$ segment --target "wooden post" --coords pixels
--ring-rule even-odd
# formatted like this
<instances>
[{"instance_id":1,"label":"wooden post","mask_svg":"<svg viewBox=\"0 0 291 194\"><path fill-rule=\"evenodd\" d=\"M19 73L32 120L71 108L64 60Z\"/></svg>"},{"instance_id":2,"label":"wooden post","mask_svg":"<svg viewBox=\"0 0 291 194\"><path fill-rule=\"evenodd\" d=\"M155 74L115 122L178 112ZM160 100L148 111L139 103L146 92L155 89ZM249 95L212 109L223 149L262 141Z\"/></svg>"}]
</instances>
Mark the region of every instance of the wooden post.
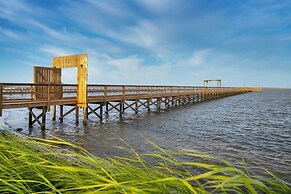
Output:
<instances>
[{"instance_id":1,"label":"wooden post","mask_svg":"<svg viewBox=\"0 0 291 194\"><path fill-rule=\"evenodd\" d=\"M160 110L161 106L160 108L161 100L160 98L157 98L157 110L160 111Z\"/></svg>"},{"instance_id":2,"label":"wooden post","mask_svg":"<svg viewBox=\"0 0 291 194\"><path fill-rule=\"evenodd\" d=\"M124 85L122 87L122 100L120 102L120 111L119 109L120 113L120 117L122 117L122 115L124 112L124 103L126 99L125 100L126 89Z\"/></svg>"},{"instance_id":3,"label":"wooden post","mask_svg":"<svg viewBox=\"0 0 291 194\"><path fill-rule=\"evenodd\" d=\"M50 96L51 85L49 84L48 83L47 94L47 100L48 102L47 107L47 111L50 112L50 106L51 96L50 98L51 94Z\"/></svg>"},{"instance_id":4,"label":"wooden post","mask_svg":"<svg viewBox=\"0 0 291 194\"><path fill-rule=\"evenodd\" d=\"M150 111L150 99L148 97L147 102L147 110Z\"/></svg>"},{"instance_id":5,"label":"wooden post","mask_svg":"<svg viewBox=\"0 0 291 194\"><path fill-rule=\"evenodd\" d=\"M4 85L0 84L0 117L2 117L2 106L3 98L3 94L2 89L3 91L3 86Z\"/></svg>"},{"instance_id":6,"label":"wooden post","mask_svg":"<svg viewBox=\"0 0 291 194\"><path fill-rule=\"evenodd\" d=\"M76 106L76 125L80 124L79 123L79 108L80 107Z\"/></svg>"},{"instance_id":7,"label":"wooden post","mask_svg":"<svg viewBox=\"0 0 291 194\"><path fill-rule=\"evenodd\" d=\"M120 103L119 116L122 117L123 109L123 100L121 100Z\"/></svg>"},{"instance_id":8,"label":"wooden post","mask_svg":"<svg viewBox=\"0 0 291 194\"><path fill-rule=\"evenodd\" d=\"M108 104L108 102L105 102L106 110L105 109L105 114L108 115L109 114L108 109L109 109Z\"/></svg>"},{"instance_id":9,"label":"wooden post","mask_svg":"<svg viewBox=\"0 0 291 194\"><path fill-rule=\"evenodd\" d=\"M60 123L63 123L63 105L60 105Z\"/></svg>"},{"instance_id":10,"label":"wooden post","mask_svg":"<svg viewBox=\"0 0 291 194\"><path fill-rule=\"evenodd\" d=\"M139 99L136 99L135 102L135 113L138 113L138 105Z\"/></svg>"},{"instance_id":11,"label":"wooden post","mask_svg":"<svg viewBox=\"0 0 291 194\"><path fill-rule=\"evenodd\" d=\"M89 104L87 104L86 111L86 118L88 121L89 111L88 109L90 108L88 108Z\"/></svg>"},{"instance_id":12,"label":"wooden post","mask_svg":"<svg viewBox=\"0 0 291 194\"><path fill-rule=\"evenodd\" d=\"M53 115L52 120L55 121L56 121L56 105L53 105Z\"/></svg>"},{"instance_id":13,"label":"wooden post","mask_svg":"<svg viewBox=\"0 0 291 194\"><path fill-rule=\"evenodd\" d=\"M35 92L33 88L34 88L32 84L30 87L30 89L31 101L33 101L36 97Z\"/></svg>"},{"instance_id":14,"label":"wooden post","mask_svg":"<svg viewBox=\"0 0 291 194\"><path fill-rule=\"evenodd\" d=\"M83 107L83 124L86 125L87 125L87 121L88 115L87 113L88 109L88 105L85 107Z\"/></svg>"},{"instance_id":15,"label":"wooden post","mask_svg":"<svg viewBox=\"0 0 291 194\"><path fill-rule=\"evenodd\" d=\"M103 117L103 104L100 104L100 121L102 121Z\"/></svg>"},{"instance_id":16,"label":"wooden post","mask_svg":"<svg viewBox=\"0 0 291 194\"><path fill-rule=\"evenodd\" d=\"M32 108L28 108L29 110L29 127L32 127L32 112L31 114Z\"/></svg>"},{"instance_id":17,"label":"wooden post","mask_svg":"<svg viewBox=\"0 0 291 194\"><path fill-rule=\"evenodd\" d=\"M41 129L44 130L45 130L46 118L47 107L43 107L42 112L42 122Z\"/></svg>"},{"instance_id":18,"label":"wooden post","mask_svg":"<svg viewBox=\"0 0 291 194\"><path fill-rule=\"evenodd\" d=\"M107 95L108 89L107 91L107 87L105 84L104 89L104 97L105 109L105 113L107 117L109 113L108 112L108 108Z\"/></svg>"}]
</instances>

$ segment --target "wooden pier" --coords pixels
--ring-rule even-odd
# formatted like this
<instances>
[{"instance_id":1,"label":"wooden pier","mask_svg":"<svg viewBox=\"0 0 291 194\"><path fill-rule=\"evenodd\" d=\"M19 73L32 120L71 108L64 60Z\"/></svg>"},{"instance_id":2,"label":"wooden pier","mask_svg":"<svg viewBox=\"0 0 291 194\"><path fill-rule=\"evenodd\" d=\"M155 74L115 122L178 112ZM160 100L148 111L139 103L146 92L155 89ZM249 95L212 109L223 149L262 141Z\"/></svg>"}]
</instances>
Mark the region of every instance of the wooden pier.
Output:
<instances>
[{"instance_id":1,"label":"wooden pier","mask_svg":"<svg viewBox=\"0 0 291 194\"><path fill-rule=\"evenodd\" d=\"M102 120L104 115L108 115L112 111L117 111L121 117L125 111L130 110L137 113L142 107L147 110L155 109L157 111L163 108L169 108L175 106L215 99L254 91L258 88L247 88L221 87L221 80L204 80L204 87L194 86L152 86L130 85L93 85L87 84L88 70L88 58L87 54L77 54L77 55L54 57L52 60L52 67L48 67L34 66L34 83L0 83L0 118L4 109L21 108L27 108L29 115L29 128L36 122L43 129L45 129L46 119L46 113L52 110L53 114L52 120L55 121L57 117L57 106L59 106L59 121L63 122L66 116L74 112L76 117L76 124L79 124L79 110L82 109L83 117L83 123L87 125L88 116L92 115ZM77 84L62 84L61 79L61 70L64 68L73 68L77 68ZM208 87L209 81L217 81L217 87ZM68 106L71 108L66 112L64 112L64 106ZM40 113L34 109L41 109Z\"/></svg>"},{"instance_id":2,"label":"wooden pier","mask_svg":"<svg viewBox=\"0 0 291 194\"><path fill-rule=\"evenodd\" d=\"M86 104L83 110L83 121L85 125L90 114L101 120L113 110L118 112L120 116L126 111L130 110L136 114L142 108L148 111L154 110L157 111L161 109L182 105L220 98L256 91L259 89L255 88L220 87L181 86L152 86L130 85L93 85L87 84ZM38 123L41 128L45 130L46 116L47 111L52 111L54 122L58 116L60 122L63 122L65 117L71 113L75 113L77 125L79 122L79 112L80 106L78 106L78 84L66 84L16 83L0 83L0 117L4 109L21 108L27 108L29 115L29 128L35 123ZM70 106L70 110L64 113L64 106ZM36 114L33 109L41 109L41 114ZM59 106L59 113L57 116L57 106Z\"/></svg>"}]
</instances>

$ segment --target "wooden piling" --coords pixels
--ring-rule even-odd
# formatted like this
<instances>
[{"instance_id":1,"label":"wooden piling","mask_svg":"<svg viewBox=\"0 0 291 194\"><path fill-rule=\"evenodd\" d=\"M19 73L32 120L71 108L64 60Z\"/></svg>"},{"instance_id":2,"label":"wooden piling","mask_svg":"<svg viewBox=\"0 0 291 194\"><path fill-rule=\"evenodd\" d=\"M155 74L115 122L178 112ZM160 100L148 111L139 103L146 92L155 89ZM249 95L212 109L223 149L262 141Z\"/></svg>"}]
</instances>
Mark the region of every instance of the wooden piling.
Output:
<instances>
[{"instance_id":1,"label":"wooden piling","mask_svg":"<svg viewBox=\"0 0 291 194\"><path fill-rule=\"evenodd\" d=\"M45 130L46 122L46 117L47 107L43 107L42 110L42 121L41 125L42 123L41 128L43 130Z\"/></svg>"},{"instance_id":2,"label":"wooden piling","mask_svg":"<svg viewBox=\"0 0 291 194\"><path fill-rule=\"evenodd\" d=\"M29 121L28 119L29 123L29 127L32 127L32 108L28 108L29 112Z\"/></svg>"},{"instance_id":3,"label":"wooden piling","mask_svg":"<svg viewBox=\"0 0 291 194\"><path fill-rule=\"evenodd\" d=\"M53 108L53 113L52 120L55 121L56 121L56 108L57 110L56 105L54 105Z\"/></svg>"},{"instance_id":4,"label":"wooden piling","mask_svg":"<svg viewBox=\"0 0 291 194\"><path fill-rule=\"evenodd\" d=\"M83 107L83 124L86 125L87 125L87 121L88 113L87 115L88 107L87 109L88 104L86 107Z\"/></svg>"},{"instance_id":5,"label":"wooden piling","mask_svg":"<svg viewBox=\"0 0 291 194\"><path fill-rule=\"evenodd\" d=\"M151 106L150 103L150 99L148 97L147 102L147 110L150 111L151 110L150 107Z\"/></svg>"},{"instance_id":6,"label":"wooden piling","mask_svg":"<svg viewBox=\"0 0 291 194\"><path fill-rule=\"evenodd\" d=\"M100 104L100 120L102 123L103 117L103 104Z\"/></svg>"},{"instance_id":7,"label":"wooden piling","mask_svg":"<svg viewBox=\"0 0 291 194\"><path fill-rule=\"evenodd\" d=\"M76 121L76 125L80 124L79 123L79 108L77 105L75 108L76 114L75 115L76 119L75 117Z\"/></svg>"},{"instance_id":8,"label":"wooden piling","mask_svg":"<svg viewBox=\"0 0 291 194\"><path fill-rule=\"evenodd\" d=\"M60 105L60 119L59 117L60 123L63 123L63 105Z\"/></svg>"},{"instance_id":9,"label":"wooden piling","mask_svg":"<svg viewBox=\"0 0 291 194\"><path fill-rule=\"evenodd\" d=\"M2 108L3 96L2 93L3 95L2 89L3 91L3 86L4 85L0 84L0 117L2 117Z\"/></svg>"}]
</instances>

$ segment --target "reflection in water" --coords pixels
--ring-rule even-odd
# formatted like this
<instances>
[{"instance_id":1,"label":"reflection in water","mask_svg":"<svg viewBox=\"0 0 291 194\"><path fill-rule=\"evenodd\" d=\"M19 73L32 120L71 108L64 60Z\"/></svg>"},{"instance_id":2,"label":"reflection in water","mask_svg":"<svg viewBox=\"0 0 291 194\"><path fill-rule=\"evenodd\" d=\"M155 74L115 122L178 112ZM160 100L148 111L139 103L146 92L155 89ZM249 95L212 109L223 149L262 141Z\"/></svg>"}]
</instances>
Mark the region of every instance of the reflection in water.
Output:
<instances>
[{"instance_id":1,"label":"reflection in water","mask_svg":"<svg viewBox=\"0 0 291 194\"><path fill-rule=\"evenodd\" d=\"M74 116L66 118L63 124L56 122L48 121L46 133L42 134L40 129L36 127L32 129L30 135L35 136L49 138L50 134L80 145L84 147L94 154L103 156L106 155L112 156L125 154L124 153L111 147L113 145L125 145L119 140L119 136L140 153L155 149L147 143L147 139L151 140L164 148L173 149L188 148L211 154L215 156L237 164L243 159L254 169L262 167L274 172L277 176L286 180L291 183L291 176L290 172L291 166L291 90L267 90L257 93L250 93L202 103L173 108L159 112L147 112L146 110L136 115L132 113L125 113L124 118L119 120L118 114L111 115L101 123L95 117L89 118L89 126L74 126ZM23 128L22 134L29 134L27 127L27 114L26 110L10 110L5 112L6 116L5 120L12 129ZM22 116L14 117L15 113Z\"/></svg>"}]
</instances>

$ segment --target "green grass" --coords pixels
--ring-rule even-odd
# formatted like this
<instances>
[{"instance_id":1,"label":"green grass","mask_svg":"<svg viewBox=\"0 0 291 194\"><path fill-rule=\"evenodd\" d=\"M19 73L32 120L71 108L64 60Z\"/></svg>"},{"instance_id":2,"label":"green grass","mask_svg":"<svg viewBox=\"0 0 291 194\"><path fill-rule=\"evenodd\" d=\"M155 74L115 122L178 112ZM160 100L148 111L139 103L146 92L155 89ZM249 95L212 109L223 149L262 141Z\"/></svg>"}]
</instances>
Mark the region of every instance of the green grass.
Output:
<instances>
[{"instance_id":1,"label":"green grass","mask_svg":"<svg viewBox=\"0 0 291 194\"><path fill-rule=\"evenodd\" d=\"M128 145L119 149L126 149L130 152L132 156L108 158L100 158L93 155L81 147L75 145L57 138L51 140L31 138L27 139L18 137L8 132L6 136L0 135L0 193L291 193L291 188L271 173L266 171L269 176L265 178L255 178L251 176L244 162L240 169L224 161L216 159L208 155L198 153L192 150L183 150L178 152L165 150L150 142L157 150L156 152L139 155Z\"/></svg>"}]
</instances>

